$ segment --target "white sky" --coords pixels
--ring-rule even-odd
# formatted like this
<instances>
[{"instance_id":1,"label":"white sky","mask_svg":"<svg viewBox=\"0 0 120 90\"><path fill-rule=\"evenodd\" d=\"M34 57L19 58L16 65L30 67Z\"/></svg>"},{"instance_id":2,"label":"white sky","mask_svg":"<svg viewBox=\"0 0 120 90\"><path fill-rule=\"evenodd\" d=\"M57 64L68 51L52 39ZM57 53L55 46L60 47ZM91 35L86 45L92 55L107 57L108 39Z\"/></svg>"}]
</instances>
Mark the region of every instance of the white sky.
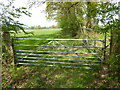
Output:
<instances>
[{"instance_id":1,"label":"white sky","mask_svg":"<svg viewBox=\"0 0 120 90\"><path fill-rule=\"evenodd\" d=\"M35 26L39 25L43 27L46 26L48 27L53 25L57 25L57 23L53 20L47 20L45 16L46 16L45 11L44 12L46 5L47 4L41 4L40 6L35 8L34 6L33 8L29 10L32 14L31 17L24 15L18 19L17 20L24 24L28 26ZM14 5L16 6L14 7L27 7L28 6L27 1L29 0L16 0ZM4 2L7 0L0 0L0 2Z\"/></svg>"},{"instance_id":2,"label":"white sky","mask_svg":"<svg viewBox=\"0 0 120 90\"><path fill-rule=\"evenodd\" d=\"M51 20L47 20L46 17L45 10L46 4L41 4L40 6L35 8L34 6L30 11L32 14L32 16L30 17L24 15L24 16L19 19L19 21L25 24L26 25L31 26L35 26L39 25L43 27L46 26L48 27L53 25L57 25L57 23L55 21ZM28 0L17 0L16 3L17 1L16 5L26 6L26 1Z\"/></svg>"},{"instance_id":3,"label":"white sky","mask_svg":"<svg viewBox=\"0 0 120 90\"><path fill-rule=\"evenodd\" d=\"M48 27L53 25L57 25L57 23L55 21L51 20L51 21L46 19L45 15L46 17L45 10L46 4L41 4L40 6L35 8L34 6L30 11L32 14L32 16L31 17L25 16L27 15L22 16L19 20L20 22L25 24L26 25L31 26L35 26L39 25L43 27L46 26ZM16 1L15 5L24 6L28 5L26 4L27 0L16 0Z\"/></svg>"},{"instance_id":4,"label":"white sky","mask_svg":"<svg viewBox=\"0 0 120 90\"><path fill-rule=\"evenodd\" d=\"M32 14L32 16L31 17L25 16L25 15L20 18L19 19L20 22L28 26L35 26L39 25L43 27L46 26L48 27L53 25L57 25L57 24L54 20L48 21L50 20L47 20L45 16L46 16L45 11L44 12L46 5L45 4L41 4L40 6L35 8L34 6L30 11ZM27 1L29 0L16 0L15 5L16 7L20 7L23 6L27 7ZM0 0L0 2L4 2L7 0ZM115 0L112 2L117 1L117 2L120 0Z\"/></svg>"},{"instance_id":5,"label":"white sky","mask_svg":"<svg viewBox=\"0 0 120 90\"><path fill-rule=\"evenodd\" d=\"M19 21L24 23L25 24L29 26L37 26L35 25L47 26L56 25L56 22L52 20L51 21L46 19L45 15L46 17L46 15L44 11L42 10L45 8L45 4L41 6L36 8L31 8L33 9L29 11L32 13L32 16L30 17L24 15L24 16L19 19Z\"/></svg>"}]
</instances>

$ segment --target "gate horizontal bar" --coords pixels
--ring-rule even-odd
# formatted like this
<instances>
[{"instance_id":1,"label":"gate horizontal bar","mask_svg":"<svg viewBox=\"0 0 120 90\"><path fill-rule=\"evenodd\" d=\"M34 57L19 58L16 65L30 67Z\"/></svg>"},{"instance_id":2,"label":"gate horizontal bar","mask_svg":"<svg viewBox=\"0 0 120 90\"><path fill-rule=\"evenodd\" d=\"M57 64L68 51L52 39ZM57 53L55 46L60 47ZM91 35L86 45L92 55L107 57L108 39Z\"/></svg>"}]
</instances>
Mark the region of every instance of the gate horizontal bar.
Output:
<instances>
[{"instance_id":1,"label":"gate horizontal bar","mask_svg":"<svg viewBox=\"0 0 120 90\"><path fill-rule=\"evenodd\" d=\"M35 62L40 62L49 63L58 64L56 63L61 64L65 64L78 65L89 65L87 66L92 65L99 65L97 64L88 64L76 63L72 63L60 62L56 62L46 61L42 61L30 60L19 60L17 61L22 61Z\"/></svg>"},{"instance_id":2,"label":"gate horizontal bar","mask_svg":"<svg viewBox=\"0 0 120 90\"><path fill-rule=\"evenodd\" d=\"M69 59L64 59L52 58L41 58L31 57L33 58L29 57L18 57L16 58L23 59L28 59L26 58L31 59L40 59L53 60L58 60L71 61L77 61L90 62L102 62L100 61L87 60L81 60Z\"/></svg>"},{"instance_id":3,"label":"gate horizontal bar","mask_svg":"<svg viewBox=\"0 0 120 90\"><path fill-rule=\"evenodd\" d=\"M27 65L38 65L45 66L54 67L58 67L57 65L50 65L40 64L36 64L24 63L18 63L16 64ZM90 67L81 67L69 66L60 66L60 67L65 68L80 68L91 69Z\"/></svg>"},{"instance_id":4,"label":"gate horizontal bar","mask_svg":"<svg viewBox=\"0 0 120 90\"><path fill-rule=\"evenodd\" d=\"M28 55L41 56L50 56L63 57L73 57L86 58L101 58L99 57L88 57L78 56L74 56L62 55L54 55L42 54L27 54L21 53L17 53L17 55L27 55L28 57Z\"/></svg>"},{"instance_id":5,"label":"gate horizontal bar","mask_svg":"<svg viewBox=\"0 0 120 90\"><path fill-rule=\"evenodd\" d=\"M32 38L12 38L15 40L49 40L56 41L60 40L69 41L67 40L76 41L105 41L102 39L44 39Z\"/></svg>"},{"instance_id":6,"label":"gate horizontal bar","mask_svg":"<svg viewBox=\"0 0 120 90\"><path fill-rule=\"evenodd\" d=\"M74 52L63 52L51 51L39 51L27 50L16 50L14 51L25 52L38 52L51 53L59 53L72 54L91 54L95 55L99 53L86 53Z\"/></svg>"},{"instance_id":7,"label":"gate horizontal bar","mask_svg":"<svg viewBox=\"0 0 120 90\"><path fill-rule=\"evenodd\" d=\"M79 48L101 48L103 47L93 46L58 46L52 45L54 46L46 45L25 45L13 44L16 46L34 46L39 47L37 46L44 47L66 47L64 48L68 47Z\"/></svg>"}]
</instances>

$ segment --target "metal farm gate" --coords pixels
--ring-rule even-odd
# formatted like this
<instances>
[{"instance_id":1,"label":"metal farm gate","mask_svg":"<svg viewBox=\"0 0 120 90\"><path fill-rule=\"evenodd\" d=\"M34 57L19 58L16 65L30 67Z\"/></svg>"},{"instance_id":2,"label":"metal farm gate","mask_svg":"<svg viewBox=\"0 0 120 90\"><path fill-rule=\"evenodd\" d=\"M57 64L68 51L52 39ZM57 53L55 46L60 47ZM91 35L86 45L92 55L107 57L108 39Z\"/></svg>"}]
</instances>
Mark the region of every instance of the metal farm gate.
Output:
<instances>
[{"instance_id":1,"label":"metal farm gate","mask_svg":"<svg viewBox=\"0 0 120 90\"><path fill-rule=\"evenodd\" d=\"M79 67L90 68L93 66L99 65L104 59L104 56L102 50L104 46L105 41L101 39L43 39L35 38L37 39L31 38L13 38L13 43L15 55L15 61L16 65L34 65L49 66L53 67L55 66L69 68L77 68Z\"/></svg>"}]
</instances>

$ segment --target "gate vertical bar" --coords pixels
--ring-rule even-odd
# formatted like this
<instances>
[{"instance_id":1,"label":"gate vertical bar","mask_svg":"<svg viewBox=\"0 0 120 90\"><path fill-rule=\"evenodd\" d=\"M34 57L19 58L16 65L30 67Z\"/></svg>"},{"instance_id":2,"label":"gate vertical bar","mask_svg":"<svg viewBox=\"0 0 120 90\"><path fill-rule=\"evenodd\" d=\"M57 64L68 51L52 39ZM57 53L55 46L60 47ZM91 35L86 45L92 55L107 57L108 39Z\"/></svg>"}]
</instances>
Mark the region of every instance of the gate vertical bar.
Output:
<instances>
[{"instance_id":1,"label":"gate vertical bar","mask_svg":"<svg viewBox=\"0 0 120 90\"><path fill-rule=\"evenodd\" d=\"M95 36L96 32L95 34L95 30L93 30L94 32L94 39L96 39ZM96 41L94 41L94 48L96 45ZM96 49L94 49L94 54L96 51Z\"/></svg>"}]
</instances>

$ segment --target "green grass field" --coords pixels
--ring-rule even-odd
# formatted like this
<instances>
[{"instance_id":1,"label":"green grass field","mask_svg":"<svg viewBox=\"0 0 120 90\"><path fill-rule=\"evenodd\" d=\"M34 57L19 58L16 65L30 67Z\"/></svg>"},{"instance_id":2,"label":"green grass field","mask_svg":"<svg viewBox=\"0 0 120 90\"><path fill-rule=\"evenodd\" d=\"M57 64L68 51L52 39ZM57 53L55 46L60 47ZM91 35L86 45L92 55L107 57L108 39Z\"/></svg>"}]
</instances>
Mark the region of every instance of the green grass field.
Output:
<instances>
[{"instance_id":1,"label":"green grass field","mask_svg":"<svg viewBox=\"0 0 120 90\"><path fill-rule=\"evenodd\" d=\"M64 36L60 34L61 29L39 29L39 30L25 30L27 33L30 33L30 34L26 34L21 31L20 31L20 33L16 34L15 36L12 34L13 37L22 37L23 38L24 37L24 38L68 38L68 36ZM34 33L32 34L30 32ZM35 34L33 35L33 34Z\"/></svg>"},{"instance_id":2,"label":"green grass field","mask_svg":"<svg viewBox=\"0 0 120 90\"><path fill-rule=\"evenodd\" d=\"M11 66L9 70L6 70L6 72L10 75L11 79L10 81L6 74L3 78L3 87L9 87L26 88L85 88L90 87L89 85L94 78L95 76L95 71L93 70L84 69L76 68L69 68L51 67L33 66L27 66L13 67ZM24 38L70 38L69 36L63 35L61 34L60 29L56 29L50 30L52 29L48 29L46 30L26 30L26 32L33 32L34 34L35 35L29 34L25 34L22 32L18 34L15 35L15 37ZM24 42L23 40L23 43L28 44L37 44L39 43L35 41L33 42ZM12 36L14 37L13 34Z\"/></svg>"}]
</instances>

